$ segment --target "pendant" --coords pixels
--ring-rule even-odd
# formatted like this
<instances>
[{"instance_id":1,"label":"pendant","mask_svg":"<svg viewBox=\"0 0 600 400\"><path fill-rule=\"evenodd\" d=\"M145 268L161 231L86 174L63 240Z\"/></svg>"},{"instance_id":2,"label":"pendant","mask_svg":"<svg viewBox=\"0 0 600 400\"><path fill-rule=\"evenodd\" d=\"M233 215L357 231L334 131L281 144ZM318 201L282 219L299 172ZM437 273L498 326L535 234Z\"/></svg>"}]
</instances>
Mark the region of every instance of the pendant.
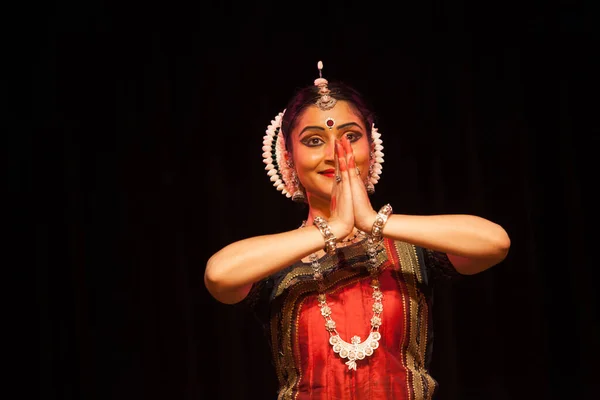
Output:
<instances>
[{"instance_id":1,"label":"pendant","mask_svg":"<svg viewBox=\"0 0 600 400\"><path fill-rule=\"evenodd\" d=\"M371 331L367 339L363 342L361 342L361 338L357 336L352 337L351 344L345 341L337 334L331 336L329 340L334 352L339 354L342 359L349 359L345 364L348 365L348 369L356 371L357 367L356 360L362 360L367 356L371 356L375 349L379 348L379 341L381 338L381 334L377 331Z\"/></svg>"}]
</instances>

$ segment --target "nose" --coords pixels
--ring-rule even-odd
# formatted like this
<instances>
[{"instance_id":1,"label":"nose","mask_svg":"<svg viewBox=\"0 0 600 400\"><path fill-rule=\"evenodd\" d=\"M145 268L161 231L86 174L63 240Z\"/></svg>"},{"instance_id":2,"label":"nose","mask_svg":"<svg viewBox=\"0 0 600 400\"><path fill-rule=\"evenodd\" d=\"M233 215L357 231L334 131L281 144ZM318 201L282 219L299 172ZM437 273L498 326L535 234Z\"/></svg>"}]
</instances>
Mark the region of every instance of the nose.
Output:
<instances>
[{"instance_id":1,"label":"nose","mask_svg":"<svg viewBox=\"0 0 600 400\"><path fill-rule=\"evenodd\" d=\"M330 161L333 163L335 160L335 139L328 142L325 149L325 155L326 161Z\"/></svg>"}]
</instances>

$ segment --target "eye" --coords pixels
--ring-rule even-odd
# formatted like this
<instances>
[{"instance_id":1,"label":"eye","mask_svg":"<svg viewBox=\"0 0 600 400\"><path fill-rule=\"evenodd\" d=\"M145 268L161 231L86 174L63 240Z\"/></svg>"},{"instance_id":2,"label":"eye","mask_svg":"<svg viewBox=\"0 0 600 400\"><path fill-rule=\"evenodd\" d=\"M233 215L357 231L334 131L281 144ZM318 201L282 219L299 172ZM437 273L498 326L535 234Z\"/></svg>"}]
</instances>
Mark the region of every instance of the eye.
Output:
<instances>
[{"instance_id":1,"label":"eye","mask_svg":"<svg viewBox=\"0 0 600 400\"><path fill-rule=\"evenodd\" d=\"M321 138L317 136L312 136L314 137L307 138L304 140L302 140L302 143L309 147L314 147L318 146L323 143L324 143L322 139Z\"/></svg>"},{"instance_id":2,"label":"eye","mask_svg":"<svg viewBox=\"0 0 600 400\"><path fill-rule=\"evenodd\" d=\"M351 143L358 141L362 136L362 134L354 132L349 132L345 134L345 135Z\"/></svg>"}]
</instances>

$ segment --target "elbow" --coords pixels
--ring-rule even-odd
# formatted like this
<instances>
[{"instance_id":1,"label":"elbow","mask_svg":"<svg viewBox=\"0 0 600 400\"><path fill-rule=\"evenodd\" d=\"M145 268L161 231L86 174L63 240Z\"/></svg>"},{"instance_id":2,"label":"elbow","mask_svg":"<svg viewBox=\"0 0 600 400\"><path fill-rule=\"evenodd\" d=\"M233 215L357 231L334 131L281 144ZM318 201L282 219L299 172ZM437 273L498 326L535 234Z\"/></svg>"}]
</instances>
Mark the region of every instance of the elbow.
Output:
<instances>
[{"instance_id":1,"label":"elbow","mask_svg":"<svg viewBox=\"0 0 600 400\"><path fill-rule=\"evenodd\" d=\"M482 258L482 262L483 266L478 272L485 270L494 266L504 261L508 255L511 246L511 242L509 236L503 228L499 227L498 231L491 241L489 250L487 255Z\"/></svg>"},{"instance_id":2,"label":"elbow","mask_svg":"<svg viewBox=\"0 0 600 400\"><path fill-rule=\"evenodd\" d=\"M206 265L204 276L204 285L213 298L224 304L235 304L243 300L246 296L249 290L245 288L238 288L233 286L227 279L228 274L226 273L227 269L225 266L217 264L214 259L210 258Z\"/></svg>"},{"instance_id":3,"label":"elbow","mask_svg":"<svg viewBox=\"0 0 600 400\"><path fill-rule=\"evenodd\" d=\"M488 244L485 251L476 256L468 257L461 257L453 255L449 255L451 262L459 273L463 275L474 275L484 271L502 262L507 256L510 250L511 242L507 233L501 228L500 228L494 236L488 239Z\"/></svg>"},{"instance_id":4,"label":"elbow","mask_svg":"<svg viewBox=\"0 0 600 400\"><path fill-rule=\"evenodd\" d=\"M215 262L214 258L210 258L206 265L204 276L204 282L205 286L212 296L217 298L216 294L223 291L226 287L225 274L223 273L224 267Z\"/></svg>"},{"instance_id":5,"label":"elbow","mask_svg":"<svg viewBox=\"0 0 600 400\"><path fill-rule=\"evenodd\" d=\"M496 238L495 239L495 251L497 255L498 261L499 262L503 261L507 256L509 252L511 246L511 242L510 238L508 234L504 229L500 227Z\"/></svg>"}]
</instances>

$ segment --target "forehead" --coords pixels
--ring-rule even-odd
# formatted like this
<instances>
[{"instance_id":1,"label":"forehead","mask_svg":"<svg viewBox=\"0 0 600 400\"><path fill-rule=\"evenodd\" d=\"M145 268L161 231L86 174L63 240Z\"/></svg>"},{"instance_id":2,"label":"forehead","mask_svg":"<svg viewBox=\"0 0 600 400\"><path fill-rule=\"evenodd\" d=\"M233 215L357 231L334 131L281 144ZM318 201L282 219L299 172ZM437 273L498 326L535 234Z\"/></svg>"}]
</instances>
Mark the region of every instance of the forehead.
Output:
<instances>
[{"instance_id":1,"label":"forehead","mask_svg":"<svg viewBox=\"0 0 600 400\"><path fill-rule=\"evenodd\" d=\"M325 126L325 122L329 117L335 120L337 125L349 122L356 122L363 128L365 128L361 116L354 108L351 104L345 101L338 101L332 109L328 110L322 110L316 106L307 107L300 116L296 125L296 129L302 129L304 126L311 125Z\"/></svg>"}]
</instances>

